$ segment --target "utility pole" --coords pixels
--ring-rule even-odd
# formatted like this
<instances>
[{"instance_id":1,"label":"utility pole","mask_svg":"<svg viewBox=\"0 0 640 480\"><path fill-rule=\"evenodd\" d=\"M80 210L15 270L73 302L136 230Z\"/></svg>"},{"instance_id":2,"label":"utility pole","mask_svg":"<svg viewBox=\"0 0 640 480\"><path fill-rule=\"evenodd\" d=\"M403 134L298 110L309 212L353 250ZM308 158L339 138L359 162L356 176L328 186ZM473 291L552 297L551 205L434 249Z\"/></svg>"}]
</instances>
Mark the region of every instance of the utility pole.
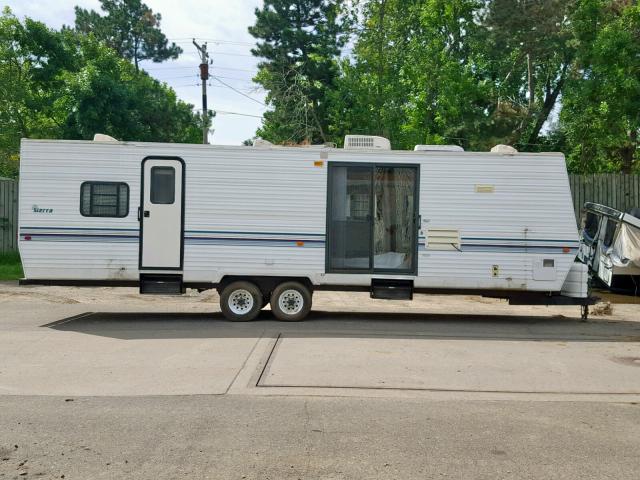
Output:
<instances>
[{"instance_id":1,"label":"utility pole","mask_svg":"<svg viewBox=\"0 0 640 480\"><path fill-rule=\"evenodd\" d=\"M193 38L193 43L200 53L201 59L201 64L199 65L201 82L202 82L202 109L203 131L203 144L208 144L209 121L209 117L207 105L207 90L206 88L209 77L209 56L207 52L207 42L204 42L203 45L199 45Z\"/></svg>"}]
</instances>

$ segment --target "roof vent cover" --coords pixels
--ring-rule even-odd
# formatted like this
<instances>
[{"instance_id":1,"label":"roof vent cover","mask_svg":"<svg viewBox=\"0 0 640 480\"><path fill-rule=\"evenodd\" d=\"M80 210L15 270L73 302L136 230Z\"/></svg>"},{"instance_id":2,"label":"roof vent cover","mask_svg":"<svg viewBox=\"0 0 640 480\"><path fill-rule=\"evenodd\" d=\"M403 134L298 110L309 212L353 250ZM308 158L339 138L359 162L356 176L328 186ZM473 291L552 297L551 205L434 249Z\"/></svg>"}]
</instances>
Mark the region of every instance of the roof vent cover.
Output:
<instances>
[{"instance_id":1,"label":"roof vent cover","mask_svg":"<svg viewBox=\"0 0 640 480\"><path fill-rule=\"evenodd\" d=\"M417 145L414 147L414 151L424 151L457 152L461 152L465 150L462 147L457 145Z\"/></svg>"},{"instance_id":2,"label":"roof vent cover","mask_svg":"<svg viewBox=\"0 0 640 480\"><path fill-rule=\"evenodd\" d=\"M345 135L344 149L353 150L365 149L367 150L372 149L391 150L391 148L389 140L383 137L376 136L356 135Z\"/></svg>"},{"instance_id":3,"label":"roof vent cover","mask_svg":"<svg viewBox=\"0 0 640 480\"><path fill-rule=\"evenodd\" d=\"M93 141L100 142L117 142L118 140L108 135L104 134L96 133L94 136Z\"/></svg>"},{"instance_id":4,"label":"roof vent cover","mask_svg":"<svg viewBox=\"0 0 640 480\"><path fill-rule=\"evenodd\" d=\"M499 144L499 145L494 146L491 150L492 153L496 153L512 155L518 153L518 150L508 145Z\"/></svg>"}]
</instances>

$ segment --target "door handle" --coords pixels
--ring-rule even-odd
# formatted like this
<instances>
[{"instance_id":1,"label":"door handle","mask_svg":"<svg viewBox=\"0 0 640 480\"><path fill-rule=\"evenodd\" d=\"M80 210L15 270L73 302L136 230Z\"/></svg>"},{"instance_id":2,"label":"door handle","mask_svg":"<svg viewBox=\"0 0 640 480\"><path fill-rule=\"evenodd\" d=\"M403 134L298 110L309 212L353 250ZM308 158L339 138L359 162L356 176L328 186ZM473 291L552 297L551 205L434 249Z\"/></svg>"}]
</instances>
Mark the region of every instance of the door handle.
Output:
<instances>
[{"instance_id":1,"label":"door handle","mask_svg":"<svg viewBox=\"0 0 640 480\"><path fill-rule=\"evenodd\" d=\"M150 217L150 211L146 210L143 212L143 216L146 218Z\"/></svg>"},{"instance_id":2,"label":"door handle","mask_svg":"<svg viewBox=\"0 0 640 480\"><path fill-rule=\"evenodd\" d=\"M141 220L141 209L142 208L138 207L137 212L137 219L139 223Z\"/></svg>"}]
</instances>

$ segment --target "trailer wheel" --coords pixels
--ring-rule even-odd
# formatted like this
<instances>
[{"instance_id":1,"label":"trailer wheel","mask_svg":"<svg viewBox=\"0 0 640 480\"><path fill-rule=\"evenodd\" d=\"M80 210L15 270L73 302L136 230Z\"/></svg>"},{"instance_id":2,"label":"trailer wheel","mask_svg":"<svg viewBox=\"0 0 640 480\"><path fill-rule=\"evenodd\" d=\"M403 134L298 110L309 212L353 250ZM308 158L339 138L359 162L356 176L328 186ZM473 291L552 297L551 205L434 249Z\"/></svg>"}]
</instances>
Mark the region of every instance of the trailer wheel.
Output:
<instances>
[{"instance_id":1,"label":"trailer wheel","mask_svg":"<svg viewBox=\"0 0 640 480\"><path fill-rule=\"evenodd\" d=\"M230 284L224 288L220 296L220 306L223 313L226 318L231 321L250 321L256 318L262 307L263 301L263 297L259 288L252 283L245 281L238 281Z\"/></svg>"},{"instance_id":2,"label":"trailer wheel","mask_svg":"<svg viewBox=\"0 0 640 480\"><path fill-rule=\"evenodd\" d=\"M282 321L300 321L304 319L311 309L312 299L312 295L308 288L297 282L291 281L282 283L275 288L271 295L271 309L276 317Z\"/></svg>"}]
</instances>

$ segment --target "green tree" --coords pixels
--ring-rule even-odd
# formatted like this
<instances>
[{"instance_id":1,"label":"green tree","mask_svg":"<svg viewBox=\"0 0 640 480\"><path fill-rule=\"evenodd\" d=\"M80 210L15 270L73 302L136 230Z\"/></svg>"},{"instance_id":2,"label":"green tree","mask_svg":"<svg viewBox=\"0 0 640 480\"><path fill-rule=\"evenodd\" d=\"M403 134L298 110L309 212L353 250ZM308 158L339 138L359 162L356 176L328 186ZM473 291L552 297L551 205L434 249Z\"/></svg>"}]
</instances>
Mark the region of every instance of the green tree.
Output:
<instances>
[{"instance_id":1,"label":"green tree","mask_svg":"<svg viewBox=\"0 0 640 480\"><path fill-rule=\"evenodd\" d=\"M174 43L170 43L160 29L161 14L155 13L144 3L140 0L100 0L102 10L107 14L103 16L96 11L75 7L75 29L83 33L92 33L124 58L132 60L137 70L139 69L139 62L143 60L150 60L158 62L177 58L183 50Z\"/></svg>"},{"instance_id":2,"label":"green tree","mask_svg":"<svg viewBox=\"0 0 640 480\"><path fill-rule=\"evenodd\" d=\"M336 60L346 40L346 24L341 1L317 0L265 0L263 7L255 9L256 23L248 31L259 40L252 54L262 58L255 81L263 86L267 92L266 102L273 109L265 113L263 124L256 134L275 143L328 142L328 94L333 89L338 72Z\"/></svg>"},{"instance_id":3,"label":"green tree","mask_svg":"<svg viewBox=\"0 0 640 480\"><path fill-rule=\"evenodd\" d=\"M336 136L350 132L375 133L389 138L395 148L410 148L419 143L458 143L468 147L474 143L481 125L488 116L487 88L476 65L474 46L478 25L473 21L482 4L475 0L373 0L365 3L357 18L363 19L359 27L352 61L343 62L339 92L333 95L332 117Z\"/></svg>"},{"instance_id":4,"label":"green tree","mask_svg":"<svg viewBox=\"0 0 640 480\"><path fill-rule=\"evenodd\" d=\"M336 84L336 89L330 96L331 134L340 143L345 134L374 134L389 138L394 146L400 147L405 145L402 127L406 122L406 114L405 107L412 90L411 79L406 76L404 68L410 63L409 41L412 31L419 27L416 11L417 1L387 0L378 0L365 3L354 13L354 17L360 19L360 23L355 30L357 33L352 58L341 61L341 75Z\"/></svg>"},{"instance_id":5,"label":"green tree","mask_svg":"<svg viewBox=\"0 0 640 480\"><path fill-rule=\"evenodd\" d=\"M7 7L0 17L0 95L3 100L0 104L0 168L4 177L10 172L17 173L17 157L20 139L24 137L33 137L48 138L58 136L61 131L61 120L55 117L53 105L55 94L62 86L57 74L60 70L74 67L73 52L65 43L62 35L52 31L43 24L27 18L22 24Z\"/></svg>"},{"instance_id":6,"label":"green tree","mask_svg":"<svg viewBox=\"0 0 640 480\"><path fill-rule=\"evenodd\" d=\"M568 88L563 99L564 107L561 114L561 125L566 133L569 145L569 166L575 171L620 171L629 173L639 168L640 94L640 7L636 2L595 0L581 0L575 16L575 41L578 51L578 59L571 71Z\"/></svg>"},{"instance_id":7,"label":"green tree","mask_svg":"<svg viewBox=\"0 0 640 480\"><path fill-rule=\"evenodd\" d=\"M492 78L497 102L496 115L509 124L511 131L508 139L523 149L530 149L540 142L540 133L559 100L566 82L569 68L575 57L575 50L570 41L572 34L571 15L575 6L575 0L492 0L487 3L481 23L485 28L485 54L488 60L488 73Z\"/></svg>"},{"instance_id":8,"label":"green tree","mask_svg":"<svg viewBox=\"0 0 640 480\"><path fill-rule=\"evenodd\" d=\"M76 37L81 66L77 71L66 71L61 73L65 87L56 100L55 106L60 116L64 118L62 133L63 138L76 138L91 139L96 132L103 132L120 139L130 140L198 143L201 133L201 121L192 106L180 101L173 90L142 72L137 72L130 63L121 59L115 51L91 39Z\"/></svg>"},{"instance_id":9,"label":"green tree","mask_svg":"<svg viewBox=\"0 0 640 480\"><path fill-rule=\"evenodd\" d=\"M4 100L0 105L0 171L4 174L17 171L17 156L21 138L46 138L91 139L96 132L104 133L125 140L198 143L201 133L201 121L192 106L179 100L172 89L136 69L129 61L123 59L114 51L90 35L83 35L71 30L56 31L28 18L21 22L6 8L0 18L0 94Z\"/></svg>"}]
</instances>

